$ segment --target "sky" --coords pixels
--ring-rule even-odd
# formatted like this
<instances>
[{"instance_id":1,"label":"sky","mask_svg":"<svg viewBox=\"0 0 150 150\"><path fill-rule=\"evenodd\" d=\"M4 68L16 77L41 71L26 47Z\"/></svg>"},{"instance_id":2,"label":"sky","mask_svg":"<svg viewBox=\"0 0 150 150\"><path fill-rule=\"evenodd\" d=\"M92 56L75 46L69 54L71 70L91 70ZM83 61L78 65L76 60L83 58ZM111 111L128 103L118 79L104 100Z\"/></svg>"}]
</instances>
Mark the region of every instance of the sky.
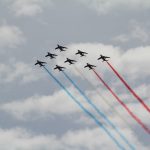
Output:
<instances>
[{"instance_id":1,"label":"sky","mask_svg":"<svg viewBox=\"0 0 150 150\"><path fill-rule=\"evenodd\" d=\"M101 111L105 113L110 120L115 124L124 136L134 145L136 149L145 150L150 150L150 137L123 108L110 93L97 79L91 71L83 68L88 62L97 66L96 70L117 94L138 117L150 128L150 118L149 114L135 98L129 92L107 65L107 64L97 60L101 53L110 57L110 62L145 102L150 108L150 71L149 67L150 63L150 23L149 19L150 9L150 1L144 0L67 0L1 0L0 3L0 121L0 150L16 150L78 150L114 150L118 149L106 133L97 126L72 100L53 80L45 71L45 70L34 65L37 59L48 62L47 67L84 106L94 114L127 149L129 149L127 145L122 141L111 127L107 124L103 118L99 117L93 109L87 104L83 98L73 86L62 74L52 69L56 64L61 65L66 67L66 73L70 76ZM63 63L67 57L78 61L74 67ZM56 60L51 60L45 57L48 51L59 55ZM67 51L61 53L54 49L59 44L68 47ZM75 55L78 49L82 50L88 53L87 57L82 58ZM110 107L106 102L110 103Z\"/></svg>"}]
</instances>

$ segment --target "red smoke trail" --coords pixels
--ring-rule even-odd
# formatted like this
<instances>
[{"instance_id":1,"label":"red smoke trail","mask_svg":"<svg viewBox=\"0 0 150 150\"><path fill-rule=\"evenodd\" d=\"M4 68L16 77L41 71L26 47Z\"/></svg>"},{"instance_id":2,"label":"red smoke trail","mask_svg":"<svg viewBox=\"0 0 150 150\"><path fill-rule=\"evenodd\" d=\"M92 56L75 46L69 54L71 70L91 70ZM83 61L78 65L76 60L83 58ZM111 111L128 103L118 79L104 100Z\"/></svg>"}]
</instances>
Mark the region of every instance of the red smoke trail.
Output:
<instances>
[{"instance_id":1,"label":"red smoke trail","mask_svg":"<svg viewBox=\"0 0 150 150\"><path fill-rule=\"evenodd\" d=\"M122 116L121 115L118 110L113 108L113 106L105 97L100 94L100 92L96 89L95 88L94 84L93 84L89 81L88 77L87 77L75 66L74 66L76 70L80 75L81 76L85 79L83 80L87 80L86 81L92 88L96 90L96 92L104 102L108 105L110 109L118 115L121 120L123 120L130 128L130 126L127 120Z\"/></svg>"},{"instance_id":2,"label":"red smoke trail","mask_svg":"<svg viewBox=\"0 0 150 150\"><path fill-rule=\"evenodd\" d=\"M114 72L123 83L132 94L144 107L149 113L150 111L150 109L143 101L132 89L127 83L120 75L115 69L108 61L107 63L108 65Z\"/></svg>"},{"instance_id":3,"label":"red smoke trail","mask_svg":"<svg viewBox=\"0 0 150 150\"><path fill-rule=\"evenodd\" d=\"M139 125L141 125L143 129L147 132L149 133L147 134L150 134L150 130L138 117L134 114L133 113L127 106L124 102L120 100L120 99L112 90L100 76L93 68L93 71L98 78L104 85L111 93L117 100L127 111L132 117L133 119L137 121Z\"/></svg>"}]
</instances>

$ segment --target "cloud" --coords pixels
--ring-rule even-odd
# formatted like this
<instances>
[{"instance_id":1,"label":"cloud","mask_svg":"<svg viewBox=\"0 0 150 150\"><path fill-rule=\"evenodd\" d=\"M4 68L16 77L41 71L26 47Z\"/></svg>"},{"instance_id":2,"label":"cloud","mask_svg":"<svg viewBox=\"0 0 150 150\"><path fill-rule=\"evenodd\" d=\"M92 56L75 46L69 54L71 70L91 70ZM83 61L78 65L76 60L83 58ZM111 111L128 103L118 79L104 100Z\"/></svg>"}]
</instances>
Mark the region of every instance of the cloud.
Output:
<instances>
[{"instance_id":1,"label":"cloud","mask_svg":"<svg viewBox=\"0 0 150 150\"><path fill-rule=\"evenodd\" d=\"M141 76L144 78L148 77L150 74L150 72L148 64L150 64L150 51L149 53L150 46L143 46L124 50L118 47L116 47L112 45L107 45L100 43L79 43L75 44L72 44L68 45L69 49L68 51L64 52L64 54L58 57L57 61L56 59L56 64L62 64L66 58L66 57L77 60L78 61L75 66L79 68L80 68L80 70L87 78L92 79L93 79L93 84L95 79L92 75L92 72L89 72L89 70L84 68L87 62L97 66L96 70L98 70L102 73L102 77L106 72L108 76L109 74L110 76L110 70L105 63L101 63L103 62L97 60L101 53L102 54L110 57L110 61L115 67L122 75L127 76L127 79L132 78L133 80L135 79L140 80ZM74 74L79 77L79 73L77 73L76 68L73 66L69 66L71 65L64 64L64 65L70 73ZM80 57L75 55L75 54L78 48L79 49L87 52L88 53L87 57ZM123 69L126 68L128 69Z\"/></svg>"},{"instance_id":2,"label":"cloud","mask_svg":"<svg viewBox=\"0 0 150 150\"><path fill-rule=\"evenodd\" d=\"M82 130L73 131L69 131L61 136L52 135L46 134L48 135L34 135L28 131L24 129L18 128L14 128L16 129L8 129L6 130L0 129L0 149L7 150L11 149L14 150L18 149L25 150L50 150L48 149L57 150L71 150L69 149L76 150L84 150L82 149L90 150L94 150L101 149L110 150L110 149L114 150L117 148L116 146L110 139L103 131L98 128L90 129L87 128ZM129 141L134 143L134 145L139 149L146 150L150 149L143 144L139 142L135 136L128 130L124 129L124 134L128 137Z\"/></svg>"},{"instance_id":3,"label":"cloud","mask_svg":"<svg viewBox=\"0 0 150 150\"><path fill-rule=\"evenodd\" d=\"M43 6L46 6L47 4L51 4L51 1L45 0L20 0L22 1L18 0L8 0L8 1L10 5L10 9L14 12L16 16L34 16L41 13L43 10Z\"/></svg>"},{"instance_id":4,"label":"cloud","mask_svg":"<svg viewBox=\"0 0 150 150\"><path fill-rule=\"evenodd\" d=\"M32 113L34 113L34 119L36 114L37 117L38 116L43 116L41 117L48 116L61 115L69 115L80 112L80 110L75 104L66 94L63 90L61 90L56 92L52 95L46 96L34 96L24 100L11 102L9 103L5 103L2 107L1 105L1 110L5 111L5 112L9 113L15 117L19 119L23 119L24 120L28 118L33 118ZM69 87L70 91L72 89L73 91L73 88Z\"/></svg>"},{"instance_id":5,"label":"cloud","mask_svg":"<svg viewBox=\"0 0 150 150\"><path fill-rule=\"evenodd\" d=\"M1 25L0 28L0 45L1 49L5 47L11 48L15 48L17 46L23 43L24 41L25 43L25 36L24 38L23 33L17 26L5 25Z\"/></svg>"},{"instance_id":6,"label":"cloud","mask_svg":"<svg viewBox=\"0 0 150 150\"><path fill-rule=\"evenodd\" d=\"M5 64L1 63L0 66L0 76L1 80L0 82L3 83L10 83L16 81L18 81L18 83L28 83L30 82L39 80L43 75L32 67L32 65L22 62L17 62L13 60L14 61L10 61L9 64Z\"/></svg>"},{"instance_id":7,"label":"cloud","mask_svg":"<svg viewBox=\"0 0 150 150\"><path fill-rule=\"evenodd\" d=\"M13 101L8 103L1 104L0 110L9 114L17 119L26 121L29 119L38 119L42 117L53 117L58 115L61 116L63 115L68 116L75 114L76 115L80 114L80 118L77 122L76 120L75 122L87 124L93 124L93 122L91 122L90 118L86 116L86 120L85 117L81 115L84 114L80 108L70 99L63 90L61 90L56 92L52 95L44 96L36 96L30 97L26 99L17 101ZM121 116L124 116L124 118L129 118L124 120L128 120L127 122L137 126L137 123L131 119L129 115L116 100L111 96L109 96L109 92L105 91L107 90L101 89L103 90L98 90L100 94L104 96L103 97L98 94L95 90L86 91L86 94L98 108L108 116L109 116L110 120L113 120L113 122L118 122L120 123L115 123L119 126L123 127L127 125L124 121ZM131 97L129 94L125 97L125 96L120 94L119 97L124 97L126 98L127 96L128 104L127 102L128 107L132 108L131 110L141 118L145 123L150 124L149 119L149 115L146 110L144 112L144 110L140 103L138 103L135 99L131 99ZM69 87L68 90L72 92L72 94L76 96L76 97L84 106L95 114L100 120L102 122L105 124L103 119L97 114L91 108L73 87ZM148 90L150 86L145 86L146 90ZM114 109L118 110L117 113ZM119 112L120 116L118 115ZM105 97L105 99L102 98ZM140 94L142 93L141 91Z\"/></svg>"},{"instance_id":8,"label":"cloud","mask_svg":"<svg viewBox=\"0 0 150 150\"><path fill-rule=\"evenodd\" d=\"M149 50L150 46L146 46L144 47L139 47L131 49L130 49L123 54L121 58L122 60L121 65L122 63L122 69L123 73L127 75L127 74L133 76L131 77L135 77L137 80L141 78L141 77L144 78L148 77L150 74L150 70L148 68L148 64L150 63L149 56L150 58L150 54ZM127 73L125 70L123 71L123 68L127 68Z\"/></svg>"},{"instance_id":9,"label":"cloud","mask_svg":"<svg viewBox=\"0 0 150 150\"><path fill-rule=\"evenodd\" d=\"M84 79L84 75L94 85L94 90L91 86L87 85L89 91L86 91L87 94L95 100L97 97L97 93L91 94L96 89L101 85L96 79L92 72L87 69L83 69L84 65L88 62L93 64L97 66L96 70L103 76L104 80L107 80L109 85L111 85L115 91L121 88L126 93L125 89L121 82L117 78L115 81L115 76L105 63L96 60L100 54L107 55L111 57L110 61L121 74L126 77L127 82L136 83L134 86L134 89L141 89L141 81L142 79L143 92L137 92L145 98L149 97L148 88L149 90L149 85L146 81L150 74L149 66L150 62L150 54L149 52L150 46L142 47L135 48L124 51L117 47L110 45L106 45L99 43L82 43L78 44L74 44L68 45L69 51L64 52L64 57L60 55L56 62L57 64L61 64L67 56L72 59L79 60L75 67L79 68L79 74L76 69L76 68L72 66L66 65L68 72L74 80L76 76L83 79L86 83L88 82ZM71 113L75 111L69 109L73 107L69 102L65 103L65 105L68 105L68 111L63 109L67 109L62 103L56 100L59 100L58 96L54 94L55 95L44 97L45 96L39 97L32 97L28 99L18 102L14 102L6 104L1 107L6 111L11 112L12 114L24 116L24 114L29 114L33 112L44 112L44 114L48 112L54 113L52 108L54 108L56 114L66 112ZM27 65L23 63L16 63L12 69L8 67L5 71L5 66L1 65L0 71L2 75L4 74L5 81L10 82L20 79L20 76L22 82L36 81L40 77L34 78L34 73L32 73L32 69ZM83 50L89 53L88 57L81 58L74 55L76 48ZM63 106L61 110L61 106L56 109L54 101L49 101L49 99L56 99L55 102L61 105ZM108 92L103 89L99 89L103 95L108 96ZM67 96L63 95L63 91L59 92L59 97L65 97L62 99L67 99ZM121 94L122 97L126 98L129 96L122 93ZM73 87L68 89L74 92ZM133 98L128 102L132 103ZM111 77L106 79L106 75ZM67 82L64 78L62 81ZM79 94L75 93L79 98ZM80 70L81 72L83 75L80 75ZM12 72L9 76L9 74L12 70ZM77 78L75 82L78 82ZM110 96L109 99L113 99ZM39 111L39 107L42 109ZM85 89L83 85L83 89ZM43 104L46 103L46 105Z\"/></svg>"},{"instance_id":10,"label":"cloud","mask_svg":"<svg viewBox=\"0 0 150 150\"><path fill-rule=\"evenodd\" d=\"M127 10L139 10L150 9L150 2L146 0L125 0L127 1L121 0L78 0L82 3L95 10L100 14L106 14L112 11L121 10L119 9L124 10L126 11Z\"/></svg>"},{"instance_id":11,"label":"cloud","mask_svg":"<svg viewBox=\"0 0 150 150\"><path fill-rule=\"evenodd\" d=\"M6 130L0 129L0 149L7 150L9 150L11 146L11 149L14 150L18 149L25 150L41 150L43 149L48 150L49 148L53 148L57 150L59 148L56 143L57 142L54 136L42 136L44 135L38 136L34 136L30 133L23 129L17 128L15 129Z\"/></svg>"},{"instance_id":12,"label":"cloud","mask_svg":"<svg viewBox=\"0 0 150 150\"><path fill-rule=\"evenodd\" d=\"M112 86L115 91L117 90L117 86L116 82L113 77L115 77L110 71L105 64L97 60L99 54L103 54L111 57L110 61L128 81L137 82L134 88L138 91L142 88L140 82L142 79L144 91L148 91L150 86L147 82L147 78L150 74L149 68L148 64L150 64L150 54L149 52L150 46L140 47L124 50L121 49L112 45L105 45L101 43L76 43L68 45L69 51L64 52L62 56L57 56L59 57L56 61L57 64L61 64L64 60L67 57L78 60L77 67L79 67L82 72L94 85L97 88L99 84L95 78L92 74L88 69L83 70L84 65L88 62L97 65L97 69L102 75ZM46 96L34 96L27 99L1 104L1 110L9 114L18 119L22 119L26 120L30 119L34 117L41 117L63 115L82 114L80 109L72 102L69 99L65 93L61 90L56 92L52 95ZM102 85L100 92L109 99L109 102L118 110L120 115L124 117L129 123L128 127L125 124L108 106L104 105L96 92L92 89L85 90L86 94L93 100L96 105L102 109L113 122L117 124L120 129L132 140L129 141L135 140L134 143L143 149L149 149L141 143L146 141L142 140L140 141L136 140L137 137L140 138L139 132L145 133L141 128L128 114L113 98L109 95L107 91L102 88L104 88ZM85 138L86 133L83 133L79 136L75 136L79 134L73 132L65 134L65 138L58 139L60 141L63 139L67 139L67 144L63 141L65 148L75 147L75 149L88 149L90 150L97 149L100 147L106 147L110 148L108 144L105 144L110 141L105 142L105 137L97 146L97 143L93 137L94 136L99 138L99 136L103 137L107 135L103 135L99 134L91 136L92 140L90 144L85 146L81 144L89 141L83 138ZM150 124L149 119L149 115L138 102L133 103L133 99L129 99L127 105L140 117L142 121L148 125ZM81 77L73 66L66 65L67 68L69 68L67 72L75 79L82 78ZM82 58L74 55L78 48L89 53L87 57ZM79 95L75 91L73 87L69 87L68 89L85 104ZM143 97L149 97L149 92L144 92L146 95ZM0 69L4 71L3 65ZM120 82L119 86L124 87ZM107 79L108 75L111 78ZM141 91L140 96L143 96ZM67 81L61 80L65 83ZM88 124L87 122L91 122L87 120L86 124ZM79 84L83 87L84 85ZM89 107L86 105L87 109ZM77 141L74 139L77 138ZM72 72L71 74L68 72ZM119 94L123 96L125 95ZM88 134L92 134L88 132ZM76 72L76 74L73 73Z\"/></svg>"},{"instance_id":13,"label":"cloud","mask_svg":"<svg viewBox=\"0 0 150 150\"><path fill-rule=\"evenodd\" d=\"M149 41L149 37L150 33L145 27L142 26L144 25L135 21L132 21L130 22L129 33L123 34L121 34L113 38L112 40L118 42L125 43L130 41L137 40L138 42L145 43Z\"/></svg>"},{"instance_id":14,"label":"cloud","mask_svg":"<svg viewBox=\"0 0 150 150\"><path fill-rule=\"evenodd\" d=\"M105 65L101 65L101 62L97 61L97 59L100 55L101 54L107 55L114 58L113 60L116 60L118 63L118 58L120 58L122 51L119 47L115 47L112 45L105 45L101 43L76 43L66 46L70 49L62 54L64 55L58 56L58 59L56 60L56 64L62 64L66 58L66 57L77 60L77 62L75 66L84 74L87 78L92 79L93 83L96 84L97 84L97 81L95 81L95 77L94 77L92 72L87 69L84 69L84 66L87 64L85 63L90 63L97 66L98 70L100 69L103 73L106 69L107 68L103 67ZM81 76L74 66L66 64L63 65L68 69L65 71L69 70L69 74L70 73L73 75L80 76L81 79L84 76ZM81 57L76 55L75 54L79 48L80 50L85 51L89 54L85 57Z\"/></svg>"},{"instance_id":15,"label":"cloud","mask_svg":"<svg viewBox=\"0 0 150 150\"><path fill-rule=\"evenodd\" d=\"M119 35L113 38L113 41L118 42L125 43L129 41L131 37L129 37L131 36L126 34L122 34L120 35Z\"/></svg>"},{"instance_id":16,"label":"cloud","mask_svg":"<svg viewBox=\"0 0 150 150\"><path fill-rule=\"evenodd\" d=\"M72 73L72 78L75 77L83 78L85 85L82 86L86 89L85 87L91 88L91 91L97 89L104 95L109 99L112 100L112 98L109 93L105 89L103 85L98 82L97 81L92 71L87 70L89 69L84 69L85 64L88 62L97 66L96 70L103 78L113 89L115 91L121 95L118 96L123 96L123 100L128 101L126 102L131 103L136 100L134 99L128 92L125 87L105 63L100 62L102 61L97 61L97 59L101 53L102 54L111 57L109 61L118 71L125 79L134 90L137 91L137 94L144 99L146 99L149 97L149 93L147 92L149 88L149 82L147 82L148 79L150 75L149 65L150 63L150 51L149 53L150 46L140 47L124 50L120 49L119 47L115 47L112 45L105 45L101 43L81 43L77 44L72 44L68 45L69 51L63 54L65 55L60 57L56 60L57 65L58 64L62 64L62 63L66 58L66 57L77 60L79 62L75 64L75 67L73 66L65 65L66 69L67 68L66 72L71 75ZM79 49L80 49L87 52L88 56L83 58L78 56L74 55L78 48ZM86 84L86 83L89 81L85 80L84 75L93 85L94 83L94 89L91 85ZM98 93L95 93L95 98L97 94ZM79 74L77 69L76 68L79 69ZM138 89L140 89L140 93L139 91Z\"/></svg>"},{"instance_id":17,"label":"cloud","mask_svg":"<svg viewBox=\"0 0 150 150\"><path fill-rule=\"evenodd\" d=\"M131 10L141 10L150 9L150 2L146 0L125 0L127 1L121 0L79 0L77 1L96 11L100 14L106 14L112 11L121 10L119 9L127 11L126 10L126 9ZM10 10L14 12L16 16L29 16L31 17L36 15L42 13L44 9L47 5L51 6L51 5L56 2L53 0L16 0L8 0L3 2L9 5Z\"/></svg>"}]
</instances>

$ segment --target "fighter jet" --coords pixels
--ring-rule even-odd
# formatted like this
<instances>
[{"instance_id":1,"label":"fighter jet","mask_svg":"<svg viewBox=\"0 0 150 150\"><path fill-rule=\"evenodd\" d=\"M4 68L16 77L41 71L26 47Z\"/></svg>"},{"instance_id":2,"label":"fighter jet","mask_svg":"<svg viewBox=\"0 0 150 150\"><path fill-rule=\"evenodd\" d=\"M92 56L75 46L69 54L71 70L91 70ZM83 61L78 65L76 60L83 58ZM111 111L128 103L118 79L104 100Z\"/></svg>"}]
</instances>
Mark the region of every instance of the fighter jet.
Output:
<instances>
[{"instance_id":1,"label":"fighter jet","mask_svg":"<svg viewBox=\"0 0 150 150\"><path fill-rule=\"evenodd\" d=\"M78 55L78 54L82 57L87 55L85 54L89 54L80 50L78 50L78 52L74 55Z\"/></svg>"},{"instance_id":2,"label":"fighter jet","mask_svg":"<svg viewBox=\"0 0 150 150\"><path fill-rule=\"evenodd\" d=\"M66 63L68 62L70 66L71 65L73 64L78 61L75 60L72 60L68 58L67 57L66 61L63 62Z\"/></svg>"},{"instance_id":3,"label":"fighter jet","mask_svg":"<svg viewBox=\"0 0 150 150\"><path fill-rule=\"evenodd\" d=\"M46 56L44 57L50 57L50 59L54 59L57 58L55 57L59 55L53 54L48 52Z\"/></svg>"},{"instance_id":4,"label":"fighter jet","mask_svg":"<svg viewBox=\"0 0 150 150\"><path fill-rule=\"evenodd\" d=\"M102 59L104 61L102 62L107 61L108 61L107 58L111 58L106 56L100 55L100 58L99 56L98 60Z\"/></svg>"},{"instance_id":5,"label":"fighter jet","mask_svg":"<svg viewBox=\"0 0 150 150\"><path fill-rule=\"evenodd\" d=\"M46 62L44 62L37 60L37 63L36 61L35 65L39 65L41 67L46 66L43 64L46 64Z\"/></svg>"},{"instance_id":6,"label":"fighter jet","mask_svg":"<svg viewBox=\"0 0 150 150\"><path fill-rule=\"evenodd\" d=\"M67 50L64 50L68 48L57 44L57 48L56 46L55 50L59 49L61 51L59 52L64 51L65 51Z\"/></svg>"},{"instance_id":7,"label":"fighter jet","mask_svg":"<svg viewBox=\"0 0 150 150\"><path fill-rule=\"evenodd\" d=\"M89 69L90 70L94 68L95 67L97 67L88 63L87 64L87 65L83 67L86 68L88 67Z\"/></svg>"},{"instance_id":8,"label":"fighter jet","mask_svg":"<svg viewBox=\"0 0 150 150\"><path fill-rule=\"evenodd\" d=\"M60 71L65 71L62 69L65 69L65 67L63 67L56 65L56 68L55 66L54 70L58 69Z\"/></svg>"}]
</instances>

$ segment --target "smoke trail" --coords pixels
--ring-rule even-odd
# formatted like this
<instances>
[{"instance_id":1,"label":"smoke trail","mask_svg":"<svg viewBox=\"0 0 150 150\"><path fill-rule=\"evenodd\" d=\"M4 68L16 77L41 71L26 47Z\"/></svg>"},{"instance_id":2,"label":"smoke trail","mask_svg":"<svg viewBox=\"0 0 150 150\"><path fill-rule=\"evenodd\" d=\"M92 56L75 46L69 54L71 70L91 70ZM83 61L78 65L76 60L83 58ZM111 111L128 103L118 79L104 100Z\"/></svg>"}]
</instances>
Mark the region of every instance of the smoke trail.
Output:
<instances>
[{"instance_id":1,"label":"smoke trail","mask_svg":"<svg viewBox=\"0 0 150 150\"><path fill-rule=\"evenodd\" d=\"M114 129L125 143L133 150L135 149L124 136L119 130L107 117L104 113L100 111L98 107L88 98L85 94L78 86L65 72L62 72L64 76L68 79L79 92L84 98L88 103L88 105L89 103L91 107L92 106L101 117Z\"/></svg>"},{"instance_id":2,"label":"smoke trail","mask_svg":"<svg viewBox=\"0 0 150 150\"><path fill-rule=\"evenodd\" d=\"M108 65L118 77L126 87L132 94L143 106L149 113L150 111L150 109L144 102L133 90L127 83L123 78L122 76L121 78L121 76L112 65L108 62L107 63Z\"/></svg>"},{"instance_id":3,"label":"smoke trail","mask_svg":"<svg viewBox=\"0 0 150 150\"><path fill-rule=\"evenodd\" d=\"M132 117L135 121L136 120L139 125L141 125L144 130L149 134L150 134L150 130L138 117L134 114L133 113L127 106L124 102L120 100L120 99L112 90L100 76L94 69L93 71L98 78L104 85L111 93L117 100L127 111Z\"/></svg>"},{"instance_id":4,"label":"smoke trail","mask_svg":"<svg viewBox=\"0 0 150 150\"><path fill-rule=\"evenodd\" d=\"M82 110L95 121L96 124L107 133L107 134L118 147L120 150L125 150L125 149L115 138L107 129L106 127L105 129L105 125L104 127L101 122L89 111L72 95L65 87L51 72L44 66L43 67L47 73L52 77L50 78L54 78L53 79L66 93Z\"/></svg>"},{"instance_id":5,"label":"smoke trail","mask_svg":"<svg viewBox=\"0 0 150 150\"><path fill-rule=\"evenodd\" d=\"M130 125L125 119L122 115L121 117L119 110L118 112L117 109L112 109L114 108L112 104L102 95L100 93L97 89L95 89L95 87L83 73L75 66L76 71L84 78L84 80L88 81L87 82L92 88L96 90L96 92L103 101L108 105L111 110L114 110L112 111L116 113L116 115L118 115L121 120L123 120L130 128Z\"/></svg>"}]
</instances>

